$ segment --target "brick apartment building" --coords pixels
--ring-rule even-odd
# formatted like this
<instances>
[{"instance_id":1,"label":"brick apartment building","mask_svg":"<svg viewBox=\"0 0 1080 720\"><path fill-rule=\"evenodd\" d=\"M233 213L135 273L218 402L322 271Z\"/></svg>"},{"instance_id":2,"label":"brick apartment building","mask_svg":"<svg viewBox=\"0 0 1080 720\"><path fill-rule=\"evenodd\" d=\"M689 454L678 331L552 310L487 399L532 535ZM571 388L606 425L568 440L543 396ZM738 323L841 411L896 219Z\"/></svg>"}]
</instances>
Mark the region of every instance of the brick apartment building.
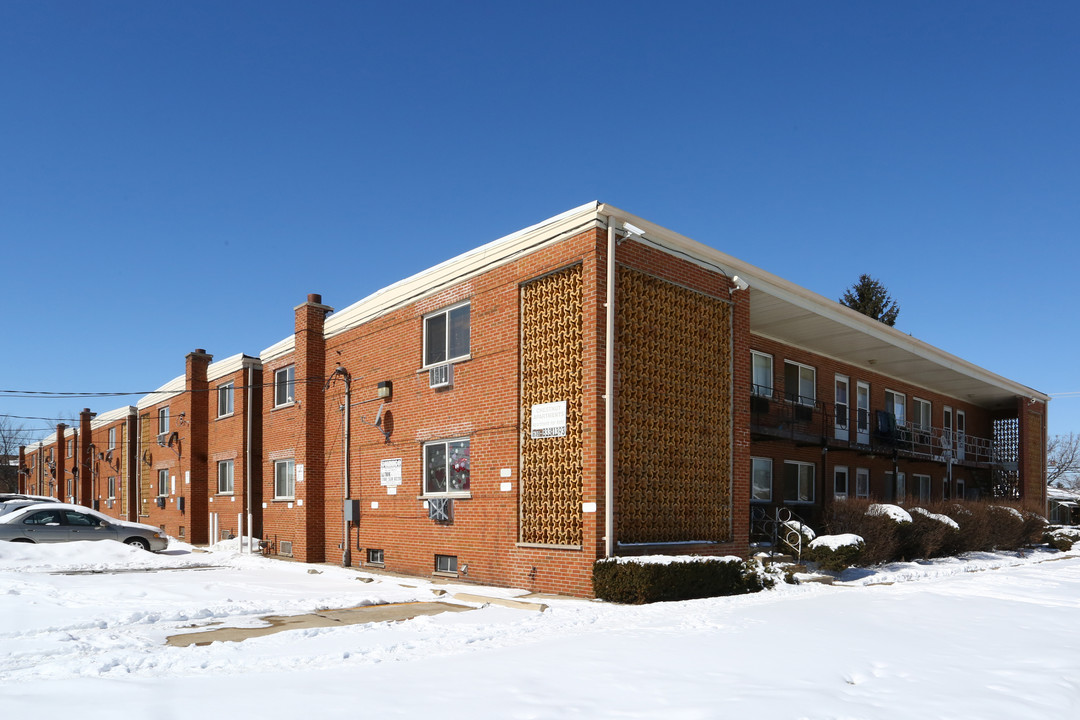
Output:
<instances>
[{"instance_id":1,"label":"brick apartment building","mask_svg":"<svg viewBox=\"0 0 1080 720\"><path fill-rule=\"evenodd\" d=\"M26 490L54 494L70 479L76 503L113 503L113 514L160 526L196 544L253 532L270 554L549 591L590 595L592 562L604 556L647 553L748 554L753 509L790 508L814 524L832 501L864 496L901 503L1006 495L1043 511L1047 395L987 371L746 263L608 205L591 202L407 278L337 312L314 294L294 309L293 333L255 357L236 355L216 363L201 349L186 356L185 373L131 407L83 419L78 430L63 429L20 453L20 477Z\"/></svg>"}]
</instances>

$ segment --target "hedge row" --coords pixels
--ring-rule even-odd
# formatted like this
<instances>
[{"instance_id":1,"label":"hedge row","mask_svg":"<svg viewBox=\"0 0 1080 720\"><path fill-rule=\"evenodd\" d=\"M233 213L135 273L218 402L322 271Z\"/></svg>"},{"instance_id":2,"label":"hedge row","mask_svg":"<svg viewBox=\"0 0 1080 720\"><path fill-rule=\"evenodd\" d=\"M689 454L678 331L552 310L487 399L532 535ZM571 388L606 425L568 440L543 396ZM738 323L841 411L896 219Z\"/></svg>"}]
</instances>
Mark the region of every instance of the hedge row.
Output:
<instances>
[{"instance_id":1,"label":"hedge row","mask_svg":"<svg viewBox=\"0 0 1080 720\"><path fill-rule=\"evenodd\" d=\"M1037 514L1010 504L994 501L971 501L955 500L926 504L910 511L911 522L899 522L885 515L868 512L873 504L866 500L849 499L834 503L825 519L825 534L834 535L850 533L863 537L864 545L854 564L865 566L901 560L911 560L948 556L973 551L1012 550L1042 542L1046 520Z\"/></svg>"},{"instance_id":2,"label":"hedge row","mask_svg":"<svg viewBox=\"0 0 1080 720\"><path fill-rule=\"evenodd\" d=\"M598 599L619 603L634 604L681 600L757 592L772 585L772 581L764 572L760 563L732 557L689 557L679 558L650 556L652 557L601 559L594 564L593 577L593 592Z\"/></svg>"}]
</instances>

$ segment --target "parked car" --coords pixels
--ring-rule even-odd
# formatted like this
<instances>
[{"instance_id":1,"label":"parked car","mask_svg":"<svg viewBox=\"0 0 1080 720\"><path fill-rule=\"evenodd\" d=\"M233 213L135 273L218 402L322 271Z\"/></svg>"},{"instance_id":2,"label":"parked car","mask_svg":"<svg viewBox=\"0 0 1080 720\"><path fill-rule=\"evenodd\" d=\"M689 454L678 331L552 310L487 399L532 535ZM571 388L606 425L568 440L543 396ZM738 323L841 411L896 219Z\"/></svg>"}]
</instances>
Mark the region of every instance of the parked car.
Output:
<instances>
[{"instance_id":1,"label":"parked car","mask_svg":"<svg viewBox=\"0 0 1080 720\"><path fill-rule=\"evenodd\" d=\"M153 526L119 520L82 506L56 502L40 502L15 509L0 517L0 540L15 542L46 543L85 540L114 540L155 552L163 550L168 546L168 539L163 531Z\"/></svg>"},{"instance_id":2,"label":"parked car","mask_svg":"<svg viewBox=\"0 0 1080 720\"><path fill-rule=\"evenodd\" d=\"M0 495L0 516L4 515L25 506L44 502L60 502L57 498L45 496L11 493L4 493Z\"/></svg>"}]
</instances>

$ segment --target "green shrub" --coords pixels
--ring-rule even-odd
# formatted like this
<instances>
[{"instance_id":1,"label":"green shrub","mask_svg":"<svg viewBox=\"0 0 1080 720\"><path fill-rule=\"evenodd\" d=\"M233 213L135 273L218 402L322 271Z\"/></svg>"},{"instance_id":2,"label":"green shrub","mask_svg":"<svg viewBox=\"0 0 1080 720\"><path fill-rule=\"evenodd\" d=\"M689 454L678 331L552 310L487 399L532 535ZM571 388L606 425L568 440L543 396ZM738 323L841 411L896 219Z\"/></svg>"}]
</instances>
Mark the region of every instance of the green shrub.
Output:
<instances>
[{"instance_id":1,"label":"green shrub","mask_svg":"<svg viewBox=\"0 0 1080 720\"><path fill-rule=\"evenodd\" d=\"M821 536L811 543L808 555L810 559L818 563L819 567L824 570L840 572L853 565L858 565L865 550L865 543L861 537L853 534L845 534L836 536L828 535Z\"/></svg>"},{"instance_id":2,"label":"green shrub","mask_svg":"<svg viewBox=\"0 0 1080 720\"><path fill-rule=\"evenodd\" d=\"M842 502L834 502L825 522L826 532L831 535L837 535L849 533L857 535L863 539L864 547L859 559L859 564L865 566L874 565L892 561L900 558L900 528L898 523L890 517L883 515L867 514L872 504L869 500L849 499Z\"/></svg>"},{"instance_id":3,"label":"green shrub","mask_svg":"<svg viewBox=\"0 0 1080 720\"><path fill-rule=\"evenodd\" d=\"M732 557L708 557L688 556L684 558L614 558L598 560L594 565L593 578L593 591L597 598L617 603L638 604L750 593L772 586L773 579L766 575L759 563Z\"/></svg>"},{"instance_id":4,"label":"green shrub","mask_svg":"<svg viewBox=\"0 0 1080 720\"><path fill-rule=\"evenodd\" d=\"M923 508L913 508L910 513L913 522L902 527L902 556L906 559L928 559L953 554L960 545L959 534L960 534L959 524L944 514L935 513Z\"/></svg>"},{"instance_id":5,"label":"green shrub","mask_svg":"<svg viewBox=\"0 0 1080 720\"><path fill-rule=\"evenodd\" d=\"M1053 528L1045 531L1043 538L1043 542L1047 543L1059 551L1070 551L1076 542L1080 541L1080 529L1074 528Z\"/></svg>"}]
</instances>

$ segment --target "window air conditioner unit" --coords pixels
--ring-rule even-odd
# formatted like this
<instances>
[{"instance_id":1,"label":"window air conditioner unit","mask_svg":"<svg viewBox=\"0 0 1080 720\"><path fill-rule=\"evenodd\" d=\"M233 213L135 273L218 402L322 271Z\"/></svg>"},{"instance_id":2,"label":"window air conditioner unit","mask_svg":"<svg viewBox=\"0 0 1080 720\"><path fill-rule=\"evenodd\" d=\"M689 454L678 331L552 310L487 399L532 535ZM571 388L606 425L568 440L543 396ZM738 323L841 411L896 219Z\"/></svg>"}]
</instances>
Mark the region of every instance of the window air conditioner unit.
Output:
<instances>
[{"instance_id":1,"label":"window air conditioner unit","mask_svg":"<svg viewBox=\"0 0 1080 720\"><path fill-rule=\"evenodd\" d=\"M292 541L279 541L279 552L278 554L286 556L292 556L293 552L293 545Z\"/></svg>"},{"instance_id":2,"label":"window air conditioner unit","mask_svg":"<svg viewBox=\"0 0 1080 720\"><path fill-rule=\"evenodd\" d=\"M429 517L432 521L447 523L452 521L453 517L453 500L449 498L432 498L427 500Z\"/></svg>"},{"instance_id":3,"label":"window air conditioner unit","mask_svg":"<svg viewBox=\"0 0 1080 720\"><path fill-rule=\"evenodd\" d=\"M157 442L159 446L163 447L167 447L170 434L171 433L165 432L157 435Z\"/></svg>"},{"instance_id":4,"label":"window air conditioner unit","mask_svg":"<svg viewBox=\"0 0 1080 720\"><path fill-rule=\"evenodd\" d=\"M453 365L449 363L430 368L429 373L429 388L435 388L448 387L452 385L453 381Z\"/></svg>"},{"instance_id":5,"label":"window air conditioner unit","mask_svg":"<svg viewBox=\"0 0 1080 720\"><path fill-rule=\"evenodd\" d=\"M167 498L163 496L156 497L156 504L158 508L165 508L166 504Z\"/></svg>"}]
</instances>

